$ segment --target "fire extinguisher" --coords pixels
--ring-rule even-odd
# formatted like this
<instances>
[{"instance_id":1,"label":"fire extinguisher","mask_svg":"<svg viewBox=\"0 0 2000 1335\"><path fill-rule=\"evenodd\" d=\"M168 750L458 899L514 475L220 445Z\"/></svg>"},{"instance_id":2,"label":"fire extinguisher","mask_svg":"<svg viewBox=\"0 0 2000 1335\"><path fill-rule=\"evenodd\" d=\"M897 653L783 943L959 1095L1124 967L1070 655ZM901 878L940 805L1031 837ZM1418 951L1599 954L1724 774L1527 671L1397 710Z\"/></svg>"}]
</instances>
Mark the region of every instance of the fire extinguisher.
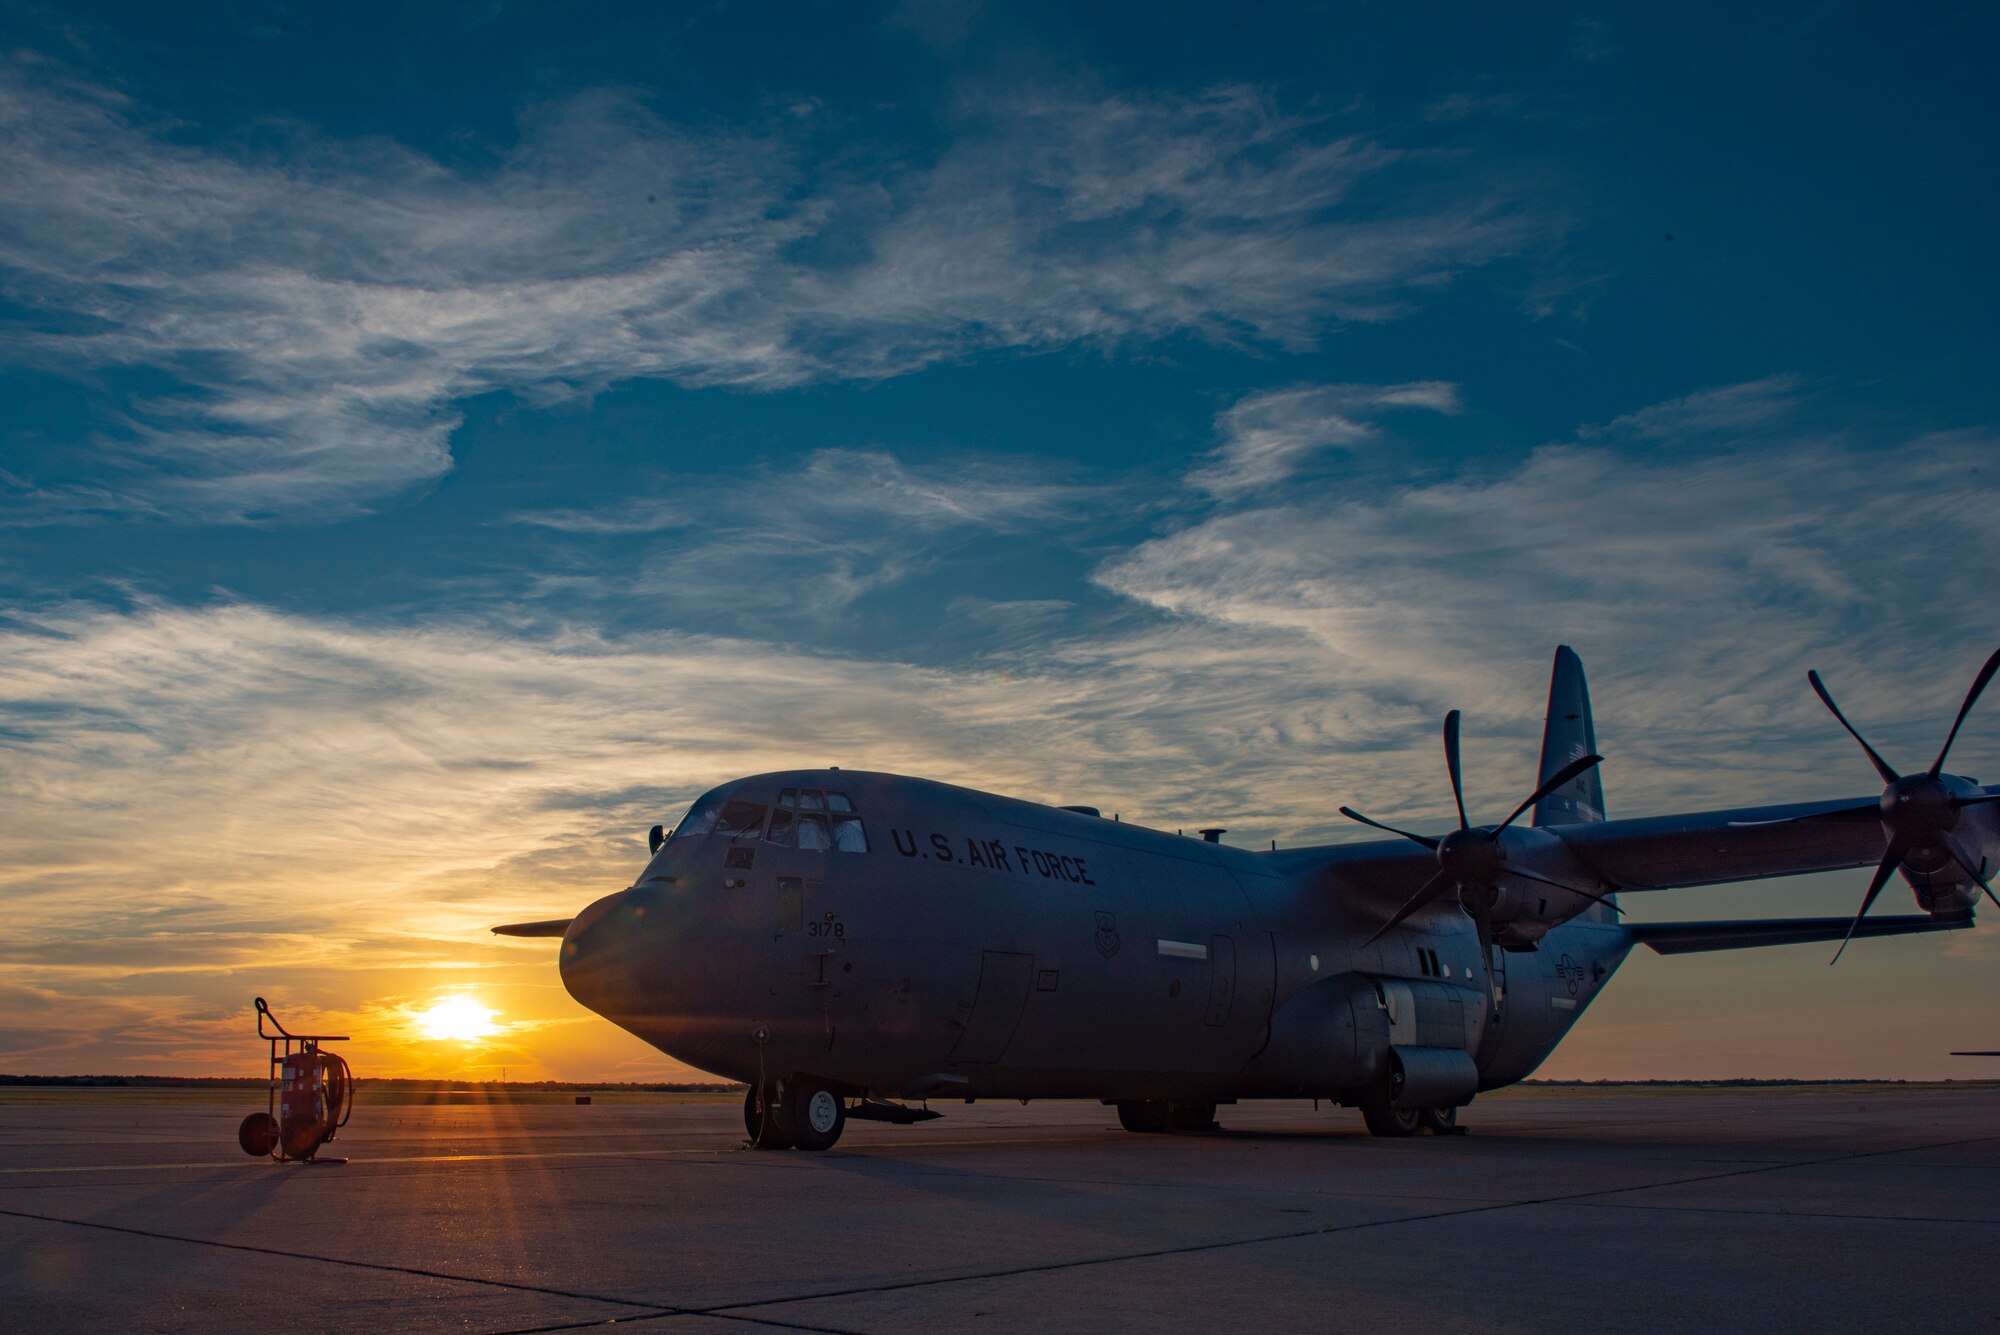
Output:
<instances>
[{"instance_id":1,"label":"fire extinguisher","mask_svg":"<svg viewBox=\"0 0 2000 1335\"><path fill-rule=\"evenodd\" d=\"M255 998L259 1037L269 1042L270 1077L266 1111L247 1115L239 1129L239 1146L253 1156L271 1155L283 1159L307 1161L348 1122L354 1101L355 1081L350 1066L341 1056L320 1046L325 1041L346 1041L346 1035L293 1035L276 1021L263 997ZM277 1032L266 1033L266 1020Z\"/></svg>"}]
</instances>

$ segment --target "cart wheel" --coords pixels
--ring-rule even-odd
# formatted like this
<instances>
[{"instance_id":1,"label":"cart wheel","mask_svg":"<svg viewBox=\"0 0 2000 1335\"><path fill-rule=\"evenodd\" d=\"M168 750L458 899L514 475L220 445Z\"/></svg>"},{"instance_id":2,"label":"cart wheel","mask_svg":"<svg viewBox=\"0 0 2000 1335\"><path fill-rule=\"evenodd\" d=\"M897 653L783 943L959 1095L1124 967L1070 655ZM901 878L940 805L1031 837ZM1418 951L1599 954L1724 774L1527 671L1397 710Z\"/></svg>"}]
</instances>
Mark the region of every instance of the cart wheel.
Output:
<instances>
[{"instance_id":1,"label":"cart wheel","mask_svg":"<svg viewBox=\"0 0 2000 1335\"><path fill-rule=\"evenodd\" d=\"M267 1112L256 1112L245 1117L239 1127L239 1144L245 1153L254 1156L268 1156L277 1146L279 1139L279 1128L276 1120Z\"/></svg>"},{"instance_id":2,"label":"cart wheel","mask_svg":"<svg viewBox=\"0 0 2000 1335\"><path fill-rule=\"evenodd\" d=\"M286 1157L301 1160L310 1158L327 1138L328 1128L324 1122L303 1114L295 1114L285 1120L281 1133L281 1142Z\"/></svg>"}]
</instances>

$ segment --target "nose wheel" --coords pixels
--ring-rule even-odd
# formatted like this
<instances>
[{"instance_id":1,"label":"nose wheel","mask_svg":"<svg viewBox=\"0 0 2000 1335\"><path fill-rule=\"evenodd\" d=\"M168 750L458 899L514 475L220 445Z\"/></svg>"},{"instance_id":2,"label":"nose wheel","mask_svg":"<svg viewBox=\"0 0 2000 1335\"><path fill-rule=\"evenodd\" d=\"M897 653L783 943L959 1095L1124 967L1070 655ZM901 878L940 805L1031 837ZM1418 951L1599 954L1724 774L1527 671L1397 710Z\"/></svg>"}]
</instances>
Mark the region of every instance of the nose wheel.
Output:
<instances>
[{"instance_id":1,"label":"nose wheel","mask_svg":"<svg viewBox=\"0 0 2000 1335\"><path fill-rule=\"evenodd\" d=\"M829 1085L803 1077L788 1084L781 1106L786 1123L797 1148L815 1151L831 1148L841 1136L846 1122L845 1099Z\"/></svg>"},{"instance_id":2,"label":"nose wheel","mask_svg":"<svg viewBox=\"0 0 2000 1335\"><path fill-rule=\"evenodd\" d=\"M753 1085L746 1092L744 1107L744 1123L751 1147L757 1149L775 1150L792 1148L792 1141L782 1128L776 1104L776 1085L761 1086Z\"/></svg>"},{"instance_id":3,"label":"nose wheel","mask_svg":"<svg viewBox=\"0 0 2000 1335\"><path fill-rule=\"evenodd\" d=\"M798 1077L777 1086L752 1087L746 1094L744 1109L745 1128L754 1149L797 1149L817 1151L831 1148L843 1134L847 1116L844 1096L833 1086L810 1077Z\"/></svg>"}]
</instances>

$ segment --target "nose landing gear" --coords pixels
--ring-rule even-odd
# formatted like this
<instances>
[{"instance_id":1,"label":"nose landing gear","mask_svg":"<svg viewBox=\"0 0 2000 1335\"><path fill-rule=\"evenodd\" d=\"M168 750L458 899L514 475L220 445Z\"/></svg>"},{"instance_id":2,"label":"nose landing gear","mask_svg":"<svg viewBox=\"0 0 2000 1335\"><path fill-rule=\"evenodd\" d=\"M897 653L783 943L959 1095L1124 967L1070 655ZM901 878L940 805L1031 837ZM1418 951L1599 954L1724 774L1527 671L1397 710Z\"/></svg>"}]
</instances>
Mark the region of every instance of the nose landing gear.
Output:
<instances>
[{"instance_id":1,"label":"nose landing gear","mask_svg":"<svg viewBox=\"0 0 2000 1335\"><path fill-rule=\"evenodd\" d=\"M795 1148L814 1151L829 1149L840 1139L847 1120L846 1100L842 1093L826 1082L803 1076L775 1084L751 1087L746 1093L744 1109L745 1126L753 1148L766 1149Z\"/></svg>"}]
</instances>

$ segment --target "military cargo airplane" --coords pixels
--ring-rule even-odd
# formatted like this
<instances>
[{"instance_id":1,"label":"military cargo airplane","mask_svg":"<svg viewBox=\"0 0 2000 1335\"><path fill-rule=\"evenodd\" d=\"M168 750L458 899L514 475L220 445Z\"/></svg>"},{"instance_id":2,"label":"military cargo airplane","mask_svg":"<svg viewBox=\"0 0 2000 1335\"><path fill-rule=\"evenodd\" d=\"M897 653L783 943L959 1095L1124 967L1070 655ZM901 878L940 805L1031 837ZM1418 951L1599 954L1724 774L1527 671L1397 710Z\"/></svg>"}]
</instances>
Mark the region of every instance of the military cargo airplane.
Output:
<instances>
[{"instance_id":1,"label":"military cargo airplane","mask_svg":"<svg viewBox=\"0 0 2000 1335\"><path fill-rule=\"evenodd\" d=\"M1456 710L1446 717L1442 741L1459 826L1433 838L1340 809L1393 839L1258 852L1105 818L1093 807L1053 807L910 777L830 768L763 774L726 783L698 799L671 831L654 826L651 859L633 884L564 919L493 928L514 936L561 936L560 975L575 1000L687 1064L746 1083L745 1131L758 1148L828 1149L851 1117L907 1123L934 1116L931 1098L1098 1098L1133 1132L1210 1129L1218 1103L1307 1096L1358 1108L1376 1136L1449 1131L1474 1095L1521 1080L1538 1068L1638 943L1671 954L1968 928L2000 854L2000 790L1942 770L1959 728L2000 665L2000 650L1985 662L1933 764L1907 776L1894 770L1845 718L1815 671L1809 684L1864 751L1886 787L1876 797L1609 821L1583 664L1566 645L1555 654L1537 788L1501 822L1475 826L1466 814ZM1875 869L1854 917L1622 924L1619 895L1872 865ZM1868 917L1884 885L1900 872L1921 912Z\"/></svg>"}]
</instances>

